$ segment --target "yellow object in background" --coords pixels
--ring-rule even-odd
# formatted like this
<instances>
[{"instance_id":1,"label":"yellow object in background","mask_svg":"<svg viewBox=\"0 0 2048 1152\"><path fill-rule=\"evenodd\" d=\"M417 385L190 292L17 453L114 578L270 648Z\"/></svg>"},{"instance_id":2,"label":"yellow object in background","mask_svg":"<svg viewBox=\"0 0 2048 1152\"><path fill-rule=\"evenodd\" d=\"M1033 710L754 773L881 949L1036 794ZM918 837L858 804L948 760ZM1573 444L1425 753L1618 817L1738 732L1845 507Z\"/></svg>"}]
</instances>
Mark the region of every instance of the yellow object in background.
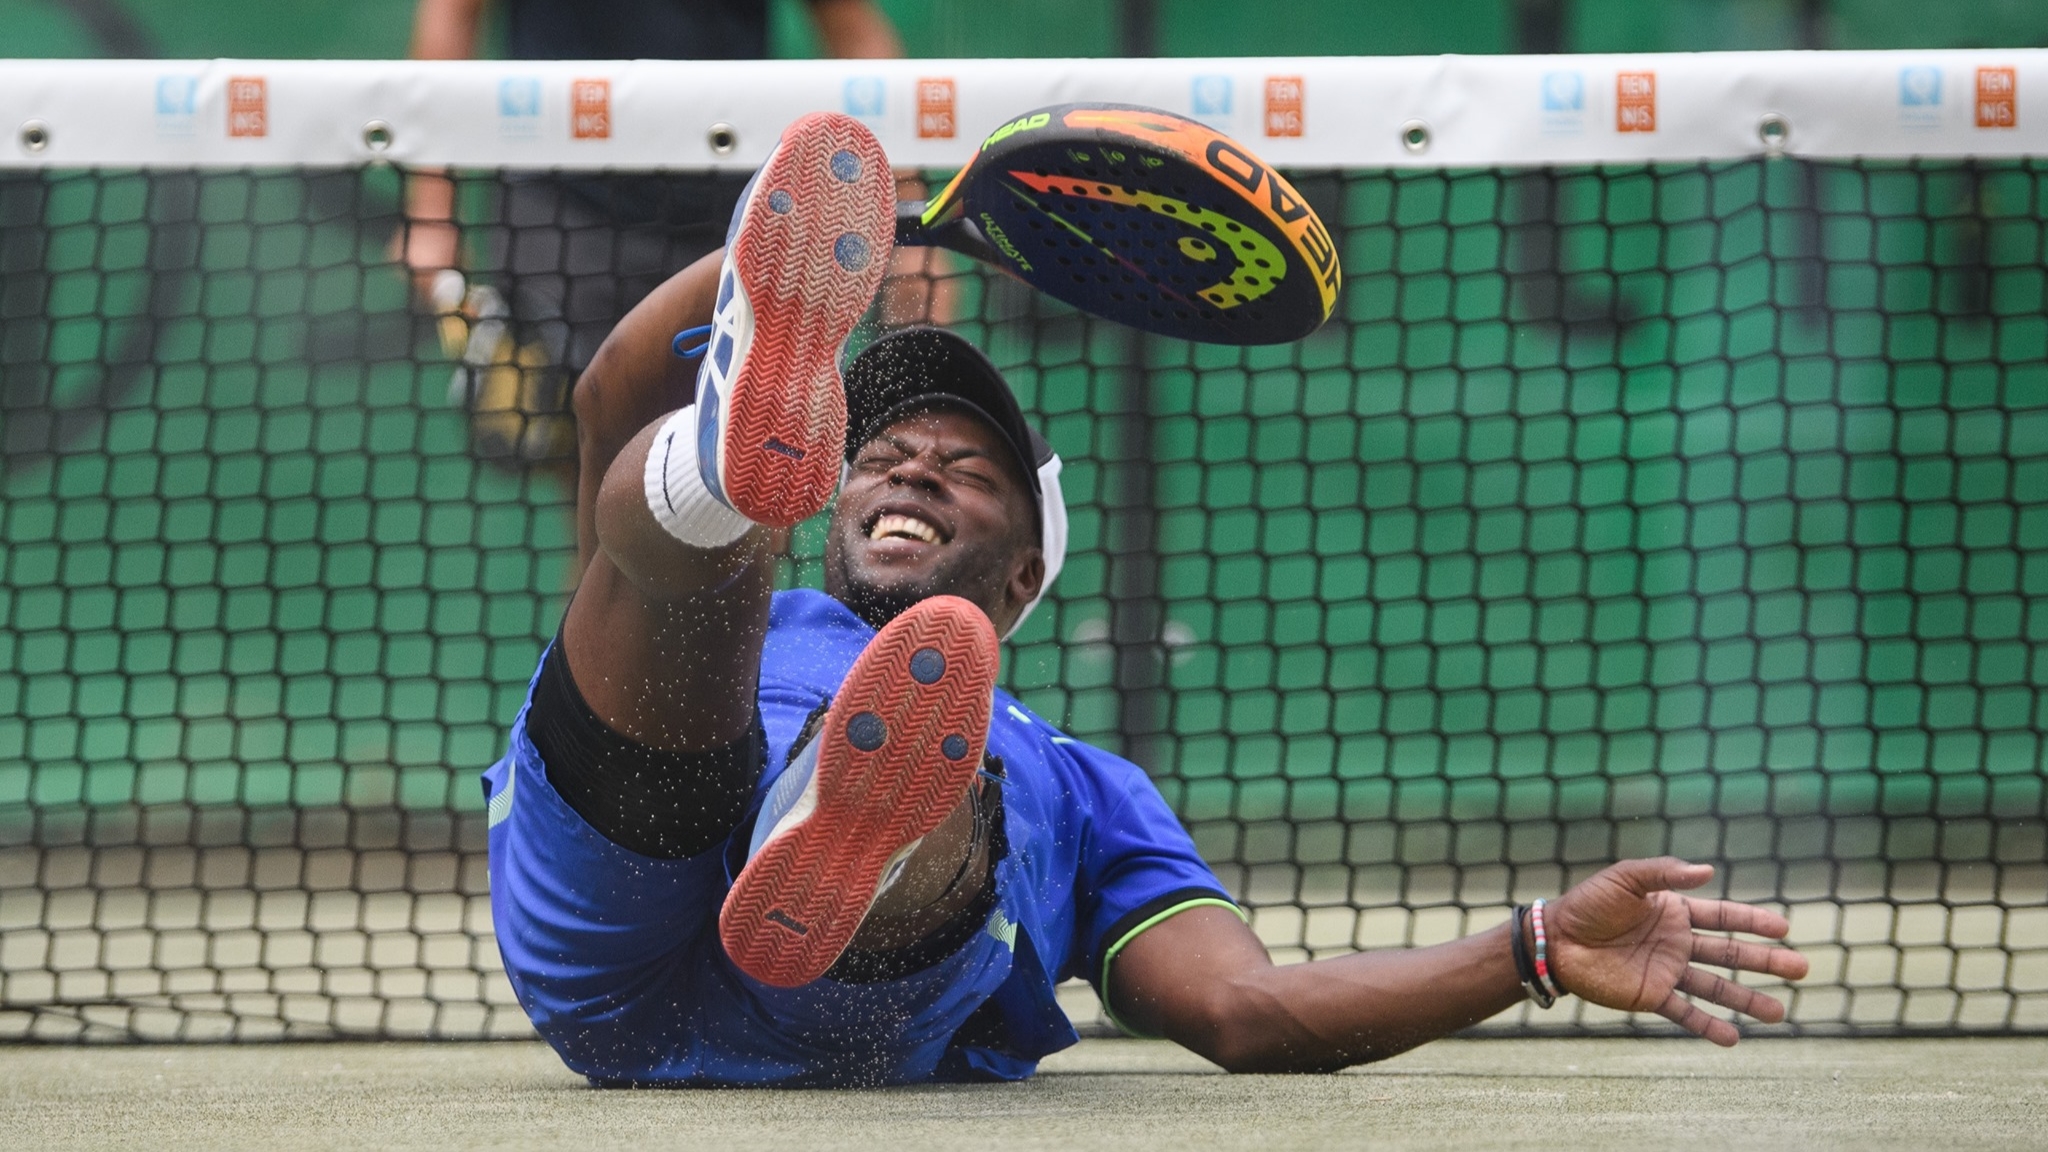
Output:
<instances>
[{"instance_id":1,"label":"yellow object in background","mask_svg":"<svg viewBox=\"0 0 2048 1152\"><path fill-rule=\"evenodd\" d=\"M448 270L437 279L432 295L443 354L461 360L450 379L449 402L469 411L472 446L479 457L534 463L574 458L576 442L574 420L568 409L569 378L538 342L518 340L504 296L490 285L467 286L460 273Z\"/></svg>"}]
</instances>

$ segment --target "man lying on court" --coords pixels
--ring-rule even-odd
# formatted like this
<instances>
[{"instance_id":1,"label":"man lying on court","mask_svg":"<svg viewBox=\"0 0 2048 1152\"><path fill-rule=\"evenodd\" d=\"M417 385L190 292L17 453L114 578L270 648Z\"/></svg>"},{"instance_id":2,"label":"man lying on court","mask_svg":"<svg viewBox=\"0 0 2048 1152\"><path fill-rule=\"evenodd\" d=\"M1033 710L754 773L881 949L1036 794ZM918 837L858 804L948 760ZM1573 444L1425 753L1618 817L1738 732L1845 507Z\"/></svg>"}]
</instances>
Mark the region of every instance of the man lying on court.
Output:
<instances>
[{"instance_id":1,"label":"man lying on court","mask_svg":"<svg viewBox=\"0 0 2048 1152\"><path fill-rule=\"evenodd\" d=\"M1077 1037L1053 997L1056 982L1083 975L1126 1028L1172 1039L1231 1070L1322 1070L1382 1058L1485 1019L1518 1001L1568 993L1615 1008L1656 1012L1721 1045L1736 1042L1736 1027L1692 1005L1687 995L1773 1022L1781 1004L1693 966L1693 962L1799 978L1807 964L1794 950L1696 932L1786 933L1782 917L1741 903L1680 897L1711 870L1670 859L1624 861L1494 929L1434 947L1275 966L1141 769L1069 737L995 689L999 642L1038 602L1060 567L1066 538L1058 459L1026 423L997 370L961 338L924 328L878 340L838 378L838 352L877 288L893 238L892 180L880 147L854 120L815 114L790 128L741 200L723 258L681 271L621 322L578 387L580 584L501 760L488 771L492 902L500 945L518 999L570 1067L600 1083L841 1085L1021 1078ZM822 592L770 588L785 529L826 507L836 485ZM693 406L671 339L712 318Z\"/></svg>"}]
</instances>

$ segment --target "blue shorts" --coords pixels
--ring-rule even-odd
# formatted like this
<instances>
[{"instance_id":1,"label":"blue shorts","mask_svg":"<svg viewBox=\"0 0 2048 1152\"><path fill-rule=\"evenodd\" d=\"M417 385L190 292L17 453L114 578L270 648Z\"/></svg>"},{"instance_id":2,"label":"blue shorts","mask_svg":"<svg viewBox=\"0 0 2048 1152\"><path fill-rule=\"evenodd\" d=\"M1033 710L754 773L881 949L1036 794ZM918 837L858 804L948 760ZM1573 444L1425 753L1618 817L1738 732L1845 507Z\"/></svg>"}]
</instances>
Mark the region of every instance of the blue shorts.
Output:
<instances>
[{"instance_id":1,"label":"blue shorts","mask_svg":"<svg viewBox=\"0 0 2048 1152\"><path fill-rule=\"evenodd\" d=\"M536 1027L572 1069L598 1083L813 1086L875 1086L937 1080L1008 1078L1003 1067L976 1067L951 1047L956 1034L1010 975L1014 932L1005 932L1000 889L989 927L944 961L899 979L861 985L824 979L794 990L766 986L740 972L723 952L716 920L745 847L744 836L687 860L658 860L618 847L593 829L556 794L522 724L515 729L512 752L485 775L490 804L489 859L493 916L508 976ZM1029 1075L1028 1063L1011 1074Z\"/></svg>"}]
</instances>

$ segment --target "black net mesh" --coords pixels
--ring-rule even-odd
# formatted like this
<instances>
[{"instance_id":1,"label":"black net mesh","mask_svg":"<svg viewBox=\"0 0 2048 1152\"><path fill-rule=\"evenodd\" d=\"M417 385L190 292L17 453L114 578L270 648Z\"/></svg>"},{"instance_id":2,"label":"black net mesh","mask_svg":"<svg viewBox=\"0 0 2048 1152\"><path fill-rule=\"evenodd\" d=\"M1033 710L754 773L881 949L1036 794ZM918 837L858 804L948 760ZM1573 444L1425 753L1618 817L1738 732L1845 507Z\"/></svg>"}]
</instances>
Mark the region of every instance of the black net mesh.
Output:
<instances>
[{"instance_id":1,"label":"black net mesh","mask_svg":"<svg viewBox=\"0 0 2048 1152\"><path fill-rule=\"evenodd\" d=\"M1790 998L1797 1031L2048 1031L2048 861L2042 729L2048 726L2048 167L2034 162L1822 164L1782 161L1587 170L1294 173L1341 241L1348 281L1336 319L1298 346L1245 350L1176 344L1087 319L946 255L895 281L869 327L934 316L986 346L1065 459L1075 544L1055 595L1005 652L1005 683L1039 711L1145 765L1282 960L1437 941L1486 926L1620 856L1673 852L1722 866L1715 890L1785 906L1816 971ZM415 310L394 250L400 178L380 168L345 172L51 172L0 176L0 1037L525 1036L490 937L478 771L496 756L571 582L566 385L619 308L721 235L729 182L462 177L471 292L449 322ZM1661 1028L1569 1001L1563 1010L1504 1016L1494 1028ZM816 581L817 525L799 532L789 578Z\"/></svg>"}]
</instances>

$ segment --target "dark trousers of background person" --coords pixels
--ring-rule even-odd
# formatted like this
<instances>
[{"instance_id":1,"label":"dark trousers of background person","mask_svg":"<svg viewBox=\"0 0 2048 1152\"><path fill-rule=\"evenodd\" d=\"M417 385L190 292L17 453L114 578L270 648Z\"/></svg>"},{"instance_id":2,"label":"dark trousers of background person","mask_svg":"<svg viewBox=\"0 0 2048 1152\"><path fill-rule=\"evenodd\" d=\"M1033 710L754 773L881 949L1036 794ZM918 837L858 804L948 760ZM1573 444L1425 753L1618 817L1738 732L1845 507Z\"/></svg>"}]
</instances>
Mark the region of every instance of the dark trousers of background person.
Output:
<instances>
[{"instance_id":1,"label":"dark trousers of background person","mask_svg":"<svg viewBox=\"0 0 2048 1152\"><path fill-rule=\"evenodd\" d=\"M577 440L569 397L575 381L619 319L665 279L721 245L745 176L562 176L508 174L497 182L470 274L471 283L495 286L509 311L509 339L493 338L485 348L474 347L451 383L451 399L469 410L472 449L478 457L512 470L538 469L567 478L573 474Z\"/></svg>"}]
</instances>

